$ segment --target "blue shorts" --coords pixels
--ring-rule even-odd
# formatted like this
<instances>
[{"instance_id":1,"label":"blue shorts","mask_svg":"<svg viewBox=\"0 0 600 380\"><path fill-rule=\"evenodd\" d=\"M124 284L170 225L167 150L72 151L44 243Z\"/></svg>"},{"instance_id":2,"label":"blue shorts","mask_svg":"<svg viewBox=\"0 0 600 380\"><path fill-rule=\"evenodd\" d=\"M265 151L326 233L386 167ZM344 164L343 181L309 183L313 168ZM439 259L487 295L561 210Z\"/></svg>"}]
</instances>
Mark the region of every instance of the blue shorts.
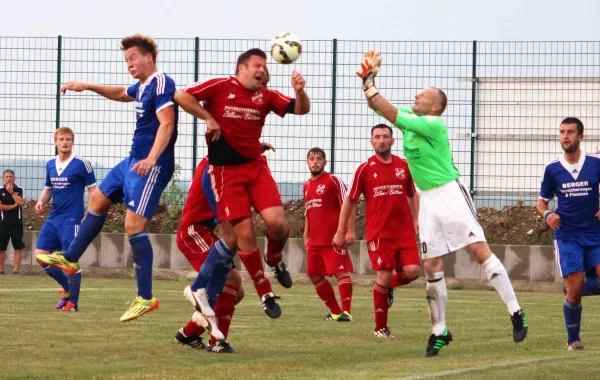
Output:
<instances>
[{"instance_id":1,"label":"blue shorts","mask_svg":"<svg viewBox=\"0 0 600 380\"><path fill-rule=\"evenodd\" d=\"M202 188L206 198L207 198L210 207L214 214L217 215L217 206L213 190L210 176L208 172L209 165L206 165L203 173L202 180ZM214 218L215 224L219 224L219 221L217 217Z\"/></svg>"},{"instance_id":2,"label":"blue shorts","mask_svg":"<svg viewBox=\"0 0 600 380\"><path fill-rule=\"evenodd\" d=\"M80 221L72 218L49 218L43 225L38 237L36 245L36 249L44 250L49 252L64 251L68 249L78 232L79 231Z\"/></svg>"},{"instance_id":3,"label":"blue shorts","mask_svg":"<svg viewBox=\"0 0 600 380\"><path fill-rule=\"evenodd\" d=\"M560 237L555 240L555 255L560 273L563 278L572 273L581 272L590 272L596 265L600 264L600 237L572 236L567 237Z\"/></svg>"},{"instance_id":4,"label":"blue shorts","mask_svg":"<svg viewBox=\"0 0 600 380\"><path fill-rule=\"evenodd\" d=\"M102 193L114 203L125 202L128 209L150 220L156 208L159 203L162 193L167 186L173 175L173 171L167 171L158 165L154 166L146 176L141 178L137 176L137 172L131 172L131 169L138 160L130 156L126 158L109 171L107 175L101 183L98 188Z\"/></svg>"}]
</instances>

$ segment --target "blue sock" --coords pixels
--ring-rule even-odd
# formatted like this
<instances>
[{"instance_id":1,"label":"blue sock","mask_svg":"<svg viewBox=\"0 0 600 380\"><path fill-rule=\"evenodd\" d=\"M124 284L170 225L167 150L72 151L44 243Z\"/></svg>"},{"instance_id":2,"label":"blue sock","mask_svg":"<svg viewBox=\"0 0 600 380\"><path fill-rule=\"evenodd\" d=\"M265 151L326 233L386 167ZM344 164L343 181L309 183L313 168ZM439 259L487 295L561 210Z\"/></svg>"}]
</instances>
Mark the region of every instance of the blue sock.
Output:
<instances>
[{"instance_id":1,"label":"blue sock","mask_svg":"<svg viewBox=\"0 0 600 380\"><path fill-rule=\"evenodd\" d=\"M207 288L207 287L213 276L217 276L222 277L223 284L232 265L235 253L229 249L223 240L219 240L210 250L205 261L204 262L197 277L191 285L191 290L195 291L200 288ZM220 280L217 278L215 284L219 284ZM226 271L223 267L229 268ZM223 285L221 289L216 292L221 292Z\"/></svg>"},{"instance_id":2,"label":"blue sock","mask_svg":"<svg viewBox=\"0 0 600 380\"><path fill-rule=\"evenodd\" d=\"M80 258L84 253L87 248L98 234L99 234L106 220L106 215L100 215L88 210L87 214L81 223L79 231L69 247L64 253L64 258L71 262L78 262Z\"/></svg>"},{"instance_id":3,"label":"blue sock","mask_svg":"<svg viewBox=\"0 0 600 380\"><path fill-rule=\"evenodd\" d=\"M68 275L68 282L70 291L70 295L69 300L73 303L76 308L78 307L78 302L80 291L80 289L82 274L80 269L78 272L72 275Z\"/></svg>"},{"instance_id":4,"label":"blue sock","mask_svg":"<svg viewBox=\"0 0 600 380\"><path fill-rule=\"evenodd\" d=\"M40 264L46 273L58 283L62 287L65 292L69 292L69 282L66 274L59 268L50 266L46 264Z\"/></svg>"},{"instance_id":5,"label":"blue sock","mask_svg":"<svg viewBox=\"0 0 600 380\"><path fill-rule=\"evenodd\" d=\"M565 299L563 309L568 335L568 342L569 344L575 341L580 341L580 329L582 312L582 308L581 304L577 305L572 304Z\"/></svg>"},{"instance_id":6,"label":"blue sock","mask_svg":"<svg viewBox=\"0 0 600 380\"><path fill-rule=\"evenodd\" d=\"M583 296L585 296L600 295L600 282L597 277L593 276L595 277L590 277L585 281L584 286L584 291Z\"/></svg>"},{"instance_id":7,"label":"blue sock","mask_svg":"<svg viewBox=\"0 0 600 380\"><path fill-rule=\"evenodd\" d=\"M228 275L231 270L233 266L218 265L213 273L213 275L210 279L206 289L210 305L214 309L218 296L222 291L226 282Z\"/></svg>"},{"instance_id":8,"label":"blue sock","mask_svg":"<svg viewBox=\"0 0 600 380\"><path fill-rule=\"evenodd\" d=\"M133 253L133 265L135 269L138 289L138 295L147 300L152 299L152 275L153 253L151 244L147 234L143 232L129 236L129 241L131 245Z\"/></svg>"}]
</instances>

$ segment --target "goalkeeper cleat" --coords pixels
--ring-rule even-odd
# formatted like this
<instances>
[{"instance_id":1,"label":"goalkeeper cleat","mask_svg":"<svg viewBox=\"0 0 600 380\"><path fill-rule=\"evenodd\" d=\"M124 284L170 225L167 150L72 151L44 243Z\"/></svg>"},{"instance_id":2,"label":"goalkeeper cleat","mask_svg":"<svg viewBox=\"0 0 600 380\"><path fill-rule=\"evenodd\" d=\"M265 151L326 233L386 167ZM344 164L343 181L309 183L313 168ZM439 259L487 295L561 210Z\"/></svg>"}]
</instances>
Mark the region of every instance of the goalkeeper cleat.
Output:
<instances>
[{"instance_id":1,"label":"goalkeeper cleat","mask_svg":"<svg viewBox=\"0 0 600 380\"><path fill-rule=\"evenodd\" d=\"M337 314L334 314L330 313L326 315L325 320L330 321L336 321L339 317L341 315Z\"/></svg>"},{"instance_id":2,"label":"goalkeeper cleat","mask_svg":"<svg viewBox=\"0 0 600 380\"><path fill-rule=\"evenodd\" d=\"M78 311L78 307L69 301L67 301L65 305L60 309L57 311L67 312Z\"/></svg>"},{"instance_id":3,"label":"goalkeeper cleat","mask_svg":"<svg viewBox=\"0 0 600 380\"><path fill-rule=\"evenodd\" d=\"M282 313L280 306L276 300L281 298L273 293L271 292L262 296L261 298L263 309L267 315L271 318L276 319L280 317Z\"/></svg>"},{"instance_id":4,"label":"goalkeeper cleat","mask_svg":"<svg viewBox=\"0 0 600 380\"><path fill-rule=\"evenodd\" d=\"M528 330L528 326L526 317L524 312L522 309L512 314L511 319L513 326L513 340L518 343L522 341L526 338Z\"/></svg>"},{"instance_id":5,"label":"goalkeeper cleat","mask_svg":"<svg viewBox=\"0 0 600 380\"><path fill-rule=\"evenodd\" d=\"M567 350L571 351L574 350L583 350L584 348L584 346L582 342L580 341L575 341L570 343L569 343L567 347Z\"/></svg>"},{"instance_id":6,"label":"goalkeeper cleat","mask_svg":"<svg viewBox=\"0 0 600 380\"><path fill-rule=\"evenodd\" d=\"M293 284L293 282L290 274L288 270L287 269L286 265L282 260L281 262L274 266L273 267L273 268L275 272L275 276L279 283L285 288L291 288Z\"/></svg>"},{"instance_id":7,"label":"goalkeeper cleat","mask_svg":"<svg viewBox=\"0 0 600 380\"><path fill-rule=\"evenodd\" d=\"M336 320L338 322L352 322L353 320L352 315L345 311L343 312L342 312Z\"/></svg>"},{"instance_id":8,"label":"goalkeeper cleat","mask_svg":"<svg viewBox=\"0 0 600 380\"><path fill-rule=\"evenodd\" d=\"M217 340L221 340L225 339L224 334L220 331L216 317L212 316L213 317L208 317L204 315L199 312L195 312L192 317L192 320L197 324L201 326L207 330L210 334L212 336Z\"/></svg>"},{"instance_id":9,"label":"goalkeeper cleat","mask_svg":"<svg viewBox=\"0 0 600 380\"><path fill-rule=\"evenodd\" d=\"M154 297L148 301L140 296L137 296L135 300L131 304L127 311L121 316L120 321L123 322L127 322L131 320L136 319L147 313L159 308L159 301Z\"/></svg>"},{"instance_id":10,"label":"goalkeeper cleat","mask_svg":"<svg viewBox=\"0 0 600 380\"><path fill-rule=\"evenodd\" d=\"M61 290L59 293L61 297L56 307L57 310L59 310L63 308L67 303L69 301L70 293L65 291L66 290Z\"/></svg>"},{"instance_id":11,"label":"goalkeeper cleat","mask_svg":"<svg viewBox=\"0 0 600 380\"><path fill-rule=\"evenodd\" d=\"M395 338L396 337L392 335L390 330L386 327L385 327L378 330L374 331L374 336L378 338L388 339L393 338Z\"/></svg>"},{"instance_id":12,"label":"goalkeeper cleat","mask_svg":"<svg viewBox=\"0 0 600 380\"><path fill-rule=\"evenodd\" d=\"M452 335L447 328L442 335L436 335L432 334L429 338L428 345L425 352L424 357L432 357L437 355L439 351L443 346L448 345L453 339Z\"/></svg>"},{"instance_id":13,"label":"goalkeeper cleat","mask_svg":"<svg viewBox=\"0 0 600 380\"><path fill-rule=\"evenodd\" d=\"M394 302L394 288L391 288L390 286L388 293L388 309L391 308Z\"/></svg>"},{"instance_id":14,"label":"goalkeeper cleat","mask_svg":"<svg viewBox=\"0 0 600 380\"><path fill-rule=\"evenodd\" d=\"M75 274L79 270L79 266L77 262L70 262L65 259L62 251L54 252L48 255L44 254L36 254L36 261L41 264L46 264L51 266L56 267L62 270L68 274Z\"/></svg>"},{"instance_id":15,"label":"goalkeeper cleat","mask_svg":"<svg viewBox=\"0 0 600 380\"><path fill-rule=\"evenodd\" d=\"M192 306L206 317L214 317L215 313L209 303L208 297L205 288L198 289L194 292L189 284L184 290L184 296Z\"/></svg>"},{"instance_id":16,"label":"goalkeeper cleat","mask_svg":"<svg viewBox=\"0 0 600 380\"><path fill-rule=\"evenodd\" d=\"M184 334L183 328L180 328L175 337L176 341L180 344L186 346L187 346L198 349L202 349L206 348L206 347L203 342L201 336L189 336L189 337Z\"/></svg>"},{"instance_id":17,"label":"goalkeeper cleat","mask_svg":"<svg viewBox=\"0 0 600 380\"><path fill-rule=\"evenodd\" d=\"M207 352L216 353L236 353L236 350L230 346L228 342L225 340L220 340L213 344L210 345L206 348Z\"/></svg>"}]
</instances>

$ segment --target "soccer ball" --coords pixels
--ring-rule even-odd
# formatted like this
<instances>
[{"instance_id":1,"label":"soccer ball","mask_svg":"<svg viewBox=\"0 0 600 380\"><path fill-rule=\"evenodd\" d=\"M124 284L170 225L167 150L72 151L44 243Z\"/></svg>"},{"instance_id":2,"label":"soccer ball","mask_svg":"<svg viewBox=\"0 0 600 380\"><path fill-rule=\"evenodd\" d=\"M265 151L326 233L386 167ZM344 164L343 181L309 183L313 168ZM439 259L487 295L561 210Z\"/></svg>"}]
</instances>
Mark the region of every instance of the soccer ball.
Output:
<instances>
[{"instance_id":1,"label":"soccer ball","mask_svg":"<svg viewBox=\"0 0 600 380\"><path fill-rule=\"evenodd\" d=\"M292 33L283 32L276 35L274 39L271 42L271 49L270 51L273 58L278 62L284 64L289 64L296 61L300 56L302 52L302 47L300 38L296 35Z\"/></svg>"}]
</instances>

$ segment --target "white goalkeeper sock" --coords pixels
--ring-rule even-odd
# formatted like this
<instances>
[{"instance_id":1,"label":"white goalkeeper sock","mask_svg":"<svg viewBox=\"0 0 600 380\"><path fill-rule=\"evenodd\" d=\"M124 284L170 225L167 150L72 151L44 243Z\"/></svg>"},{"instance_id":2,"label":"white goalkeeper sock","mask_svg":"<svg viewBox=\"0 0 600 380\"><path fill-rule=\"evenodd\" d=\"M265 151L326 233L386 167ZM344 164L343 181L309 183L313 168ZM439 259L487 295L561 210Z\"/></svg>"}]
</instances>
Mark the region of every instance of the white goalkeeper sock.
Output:
<instances>
[{"instance_id":1,"label":"white goalkeeper sock","mask_svg":"<svg viewBox=\"0 0 600 380\"><path fill-rule=\"evenodd\" d=\"M512 285L505 268L498 258L493 253L490 258L483 263L484 270L489 281L499 294L508 308L509 314L512 315L521 309Z\"/></svg>"},{"instance_id":2,"label":"white goalkeeper sock","mask_svg":"<svg viewBox=\"0 0 600 380\"><path fill-rule=\"evenodd\" d=\"M432 325L432 333L435 335L442 335L446 329L445 312L446 304L448 297L446 282L444 276L444 272L437 272L433 274L425 276L427 280L426 293L429 310L430 321Z\"/></svg>"}]
</instances>

